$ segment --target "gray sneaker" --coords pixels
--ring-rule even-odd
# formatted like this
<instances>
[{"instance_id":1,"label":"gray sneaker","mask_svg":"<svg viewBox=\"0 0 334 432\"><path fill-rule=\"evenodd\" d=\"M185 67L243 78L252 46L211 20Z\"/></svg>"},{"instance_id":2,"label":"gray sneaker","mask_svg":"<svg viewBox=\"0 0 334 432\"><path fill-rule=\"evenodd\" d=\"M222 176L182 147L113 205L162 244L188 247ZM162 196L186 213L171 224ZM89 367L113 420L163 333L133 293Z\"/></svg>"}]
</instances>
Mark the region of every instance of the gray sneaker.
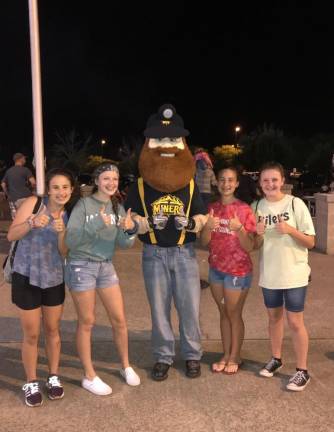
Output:
<instances>
[{"instance_id":1,"label":"gray sneaker","mask_svg":"<svg viewBox=\"0 0 334 432\"><path fill-rule=\"evenodd\" d=\"M303 391L310 381L310 376L304 371L297 371L290 379L286 387L288 390L295 391Z\"/></svg>"},{"instance_id":2,"label":"gray sneaker","mask_svg":"<svg viewBox=\"0 0 334 432\"><path fill-rule=\"evenodd\" d=\"M272 357L272 359L260 370L259 374L264 377L271 377L283 367L283 366L282 362Z\"/></svg>"}]
</instances>

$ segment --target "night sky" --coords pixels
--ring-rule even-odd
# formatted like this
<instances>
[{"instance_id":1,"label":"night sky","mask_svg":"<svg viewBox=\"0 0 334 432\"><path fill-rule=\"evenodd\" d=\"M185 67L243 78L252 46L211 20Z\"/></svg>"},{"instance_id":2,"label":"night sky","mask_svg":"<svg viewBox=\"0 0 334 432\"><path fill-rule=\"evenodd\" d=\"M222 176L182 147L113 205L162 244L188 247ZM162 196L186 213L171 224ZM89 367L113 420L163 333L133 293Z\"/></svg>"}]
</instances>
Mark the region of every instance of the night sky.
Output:
<instances>
[{"instance_id":1,"label":"night sky","mask_svg":"<svg viewBox=\"0 0 334 432\"><path fill-rule=\"evenodd\" d=\"M39 2L39 12L42 62L44 123L46 149L55 141L55 131L74 127L82 133L92 132L97 140L105 136L114 148L118 147L124 137L141 134L149 115L165 102L173 103L190 131L189 144L212 147L233 141L233 129L236 124L241 124L246 134L265 122L273 123L287 134L307 137L318 132L334 132L333 45L332 14L321 6L320 2L311 2L314 6L304 6L303 2L273 2L264 6L256 6L256 2L245 6L238 2L228 6L220 4L221 11L211 2L202 2L196 7L193 2L174 1L162 2L122 2L104 1L86 2L57 0ZM2 24L0 32L2 43L1 90L1 159L8 159L14 151L24 151L32 155L32 123L28 1L20 0L2 0L1 5Z\"/></svg>"}]
</instances>

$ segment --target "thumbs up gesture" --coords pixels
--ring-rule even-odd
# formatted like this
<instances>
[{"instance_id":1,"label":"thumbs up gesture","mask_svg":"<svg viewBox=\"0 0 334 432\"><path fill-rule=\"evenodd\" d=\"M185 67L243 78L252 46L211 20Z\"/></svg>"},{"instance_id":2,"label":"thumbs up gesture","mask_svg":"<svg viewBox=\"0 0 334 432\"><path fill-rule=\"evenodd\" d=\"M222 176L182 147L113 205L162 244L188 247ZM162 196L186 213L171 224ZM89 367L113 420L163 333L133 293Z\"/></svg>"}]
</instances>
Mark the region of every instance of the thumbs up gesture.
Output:
<instances>
[{"instance_id":1,"label":"thumbs up gesture","mask_svg":"<svg viewBox=\"0 0 334 432\"><path fill-rule=\"evenodd\" d=\"M286 222L282 220L281 216L278 216L279 223L276 223L275 227L278 233L283 234L289 234L291 231L291 226L286 223Z\"/></svg>"},{"instance_id":2,"label":"thumbs up gesture","mask_svg":"<svg viewBox=\"0 0 334 432\"><path fill-rule=\"evenodd\" d=\"M256 227L256 231L258 235L264 235L266 229L266 225L264 217L260 216L258 216L258 219Z\"/></svg>"},{"instance_id":3,"label":"thumbs up gesture","mask_svg":"<svg viewBox=\"0 0 334 432\"><path fill-rule=\"evenodd\" d=\"M47 211L47 207L44 205L42 209L37 215L32 218L33 222L33 227L36 228L43 228L49 224L50 218L46 213Z\"/></svg>"},{"instance_id":4,"label":"thumbs up gesture","mask_svg":"<svg viewBox=\"0 0 334 432\"><path fill-rule=\"evenodd\" d=\"M229 224L228 224L230 231L238 231L242 228L243 224L241 223L239 218L236 212L234 211L233 215L229 220Z\"/></svg>"},{"instance_id":5,"label":"thumbs up gesture","mask_svg":"<svg viewBox=\"0 0 334 432\"><path fill-rule=\"evenodd\" d=\"M106 207L104 204L100 209L100 215L103 221L106 226L111 226L112 222L110 213L109 216L106 212Z\"/></svg>"},{"instance_id":6,"label":"thumbs up gesture","mask_svg":"<svg viewBox=\"0 0 334 432\"><path fill-rule=\"evenodd\" d=\"M121 228L125 231L129 230L130 231L134 229L135 225L135 224L131 216L131 208L129 208L126 213L126 214L125 218L124 216L120 219L119 224L120 228Z\"/></svg>"},{"instance_id":7,"label":"thumbs up gesture","mask_svg":"<svg viewBox=\"0 0 334 432\"><path fill-rule=\"evenodd\" d=\"M206 227L210 229L211 230L217 229L219 227L220 223L220 222L219 218L214 216L214 211L215 210L211 209L208 215L208 218L206 223Z\"/></svg>"},{"instance_id":8,"label":"thumbs up gesture","mask_svg":"<svg viewBox=\"0 0 334 432\"><path fill-rule=\"evenodd\" d=\"M63 218L64 213L65 213L64 211L60 211L57 217L55 217L52 226L53 228L57 233L61 233L65 231L65 226Z\"/></svg>"}]
</instances>

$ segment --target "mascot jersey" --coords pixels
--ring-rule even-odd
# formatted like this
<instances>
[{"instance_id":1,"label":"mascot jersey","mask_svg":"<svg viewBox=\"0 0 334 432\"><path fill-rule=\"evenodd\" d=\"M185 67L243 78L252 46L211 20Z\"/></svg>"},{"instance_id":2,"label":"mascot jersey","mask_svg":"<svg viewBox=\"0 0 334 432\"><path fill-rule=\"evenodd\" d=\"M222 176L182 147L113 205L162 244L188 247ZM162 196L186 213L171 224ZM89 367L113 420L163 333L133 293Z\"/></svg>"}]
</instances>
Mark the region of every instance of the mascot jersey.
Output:
<instances>
[{"instance_id":1,"label":"mascot jersey","mask_svg":"<svg viewBox=\"0 0 334 432\"><path fill-rule=\"evenodd\" d=\"M159 246L166 247L176 246L181 235L181 231L175 229L174 220L174 216L180 216L187 211L190 197L190 189L189 185L177 191L168 193L159 191L153 188L144 182L144 196L147 212L149 216L161 215L165 215L169 217L166 227L162 230L154 229L154 233ZM133 186L129 192L125 206L141 216L144 216L144 211L137 184ZM195 185L191 203L189 216L205 213L205 209L198 190L197 186ZM184 243L194 242L196 239L196 234L192 232L186 232ZM143 243L151 244L149 233L138 236Z\"/></svg>"}]
</instances>

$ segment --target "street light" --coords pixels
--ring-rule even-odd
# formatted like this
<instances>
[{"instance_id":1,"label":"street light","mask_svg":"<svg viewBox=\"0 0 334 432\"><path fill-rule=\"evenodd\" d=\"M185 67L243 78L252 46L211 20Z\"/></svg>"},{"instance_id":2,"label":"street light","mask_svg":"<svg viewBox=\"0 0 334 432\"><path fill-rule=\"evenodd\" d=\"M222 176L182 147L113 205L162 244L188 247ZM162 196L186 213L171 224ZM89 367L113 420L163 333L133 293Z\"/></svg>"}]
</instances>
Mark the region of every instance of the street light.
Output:
<instances>
[{"instance_id":1,"label":"street light","mask_svg":"<svg viewBox=\"0 0 334 432\"><path fill-rule=\"evenodd\" d=\"M238 137L241 130L241 126L237 125L237 127L236 125L234 129L235 135L235 146L239 145L238 144Z\"/></svg>"},{"instance_id":2,"label":"street light","mask_svg":"<svg viewBox=\"0 0 334 432\"><path fill-rule=\"evenodd\" d=\"M100 144L101 142L101 155L103 158L103 148L106 143L106 140L105 139L101 139Z\"/></svg>"}]
</instances>

